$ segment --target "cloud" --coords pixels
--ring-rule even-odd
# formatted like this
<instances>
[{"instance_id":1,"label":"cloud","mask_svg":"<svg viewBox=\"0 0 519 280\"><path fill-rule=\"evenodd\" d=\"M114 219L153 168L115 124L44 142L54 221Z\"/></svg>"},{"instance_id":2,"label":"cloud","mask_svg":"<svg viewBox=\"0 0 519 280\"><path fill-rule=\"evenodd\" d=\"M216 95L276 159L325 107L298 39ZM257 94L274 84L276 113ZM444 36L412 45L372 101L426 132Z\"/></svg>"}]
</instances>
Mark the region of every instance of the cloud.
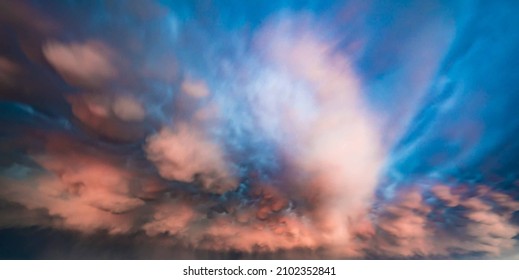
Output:
<instances>
[{"instance_id":1,"label":"cloud","mask_svg":"<svg viewBox=\"0 0 519 280\"><path fill-rule=\"evenodd\" d=\"M186 94L195 98L203 98L208 96L209 95L209 91L206 85L201 81L184 80L181 85L181 88L182 92Z\"/></svg>"},{"instance_id":2,"label":"cloud","mask_svg":"<svg viewBox=\"0 0 519 280\"><path fill-rule=\"evenodd\" d=\"M185 124L178 124L174 130L168 128L164 128L157 134L150 136L147 140L146 150L148 159L154 163L157 167L161 176L167 179L189 182L194 182L201 185L201 190L218 193L222 193L237 188L237 182L233 174L232 167L228 164L224 153L218 145L205 138L203 133Z\"/></svg>"},{"instance_id":3,"label":"cloud","mask_svg":"<svg viewBox=\"0 0 519 280\"><path fill-rule=\"evenodd\" d=\"M122 120L127 121L139 121L144 119L146 113L143 107L138 101L133 98L129 96L118 96L115 100L113 106L113 111L116 116Z\"/></svg>"},{"instance_id":4,"label":"cloud","mask_svg":"<svg viewBox=\"0 0 519 280\"><path fill-rule=\"evenodd\" d=\"M317 227L324 231L330 238L329 242L339 247L347 248L352 239L351 232L357 224L348 222L354 220L371 206L381 168L383 153L376 125L362 100L363 96L359 78L351 67L351 63L346 56L336 51L335 43L319 36L319 30L313 28L313 20L303 17L298 20L286 20L274 21L269 24L259 33L257 43L265 50L264 57L269 63L257 76L258 80L252 83L250 99L257 107L256 116L264 133L275 141L296 173L294 181L294 192L298 194L313 207L312 213L307 213Z\"/></svg>"},{"instance_id":5,"label":"cloud","mask_svg":"<svg viewBox=\"0 0 519 280\"><path fill-rule=\"evenodd\" d=\"M89 87L97 87L117 77L118 71L114 64L113 59L114 53L105 45L98 41L89 41L82 43L62 43L54 41L50 41L43 46L43 53L49 62L69 84L76 86Z\"/></svg>"},{"instance_id":6,"label":"cloud","mask_svg":"<svg viewBox=\"0 0 519 280\"><path fill-rule=\"evenodd\" d=\"M5 85L5 84L9 85L14 83L14 78L17 73L21 70L19 66L15 63L7 58L3 57L0 56L0 85Z\"/></svg>"},{"instance_id":7,"label":"cloud","mask_svg":"<svg viewBox=\"0 0 519 280\"><path fill-rule=\"evenodd\" d=\"M427 217L431 211L431 207L424 203L421 193L417 190L402 192L395 198L393 202L384 207L381 213L377 215L376 227L381 236L377 246L385 253L390 256L402 256L406 257L418 255L433 255L444 252L439 252L432 241L434 233L431 228L429 219Z\"/></svg>"},{"instance_id":8,"label":"cloud","mask_svg":"<svg viewBox=\"0 0 519 280\"><path fill-rule=\"evenodd\" d=\"M44 227L57 235L71 232L89 240L104 239L101 246L122 240L140 256L169 257L179 251L206 256L350 258L500 258L517 255L518 213L516 143L517 126L514 120L516 67L510 61L518 36L502 36L515 21L508 3L479 5L427 1L408 5L352 2L331 3L255 5L254 9L242 4L192 6L189 1L120 5L64 3L34 6L27 2L7 3L13 15L0 11L0 60L1 111L0 160L0 231Z\"/></svg>"},{"instance_id":9,"label":"cloud","mask_svg":"<svg viewBox=\"0 0 519 280\"><path fill-rule=\"evenodd\" d=\"M519 232L519 228L510 221L516 205L510 208L500 208L507 201L511 201L511 197L507 194L490 190L487 186L479 186L476 193L461 186L451 186L437 185L432 187L430 192L421 190L418 188L401 190L394 199L385 203L377 214L376 226L379 233L376 245L383 255L400 257L423 256L449 256L453 254L467 255L474 254L482 254L495 257L508 254L514 250L516 245L515 237Z\"/></svg>"},{"instance_id":10,"label":"cloud","mask_svg":"<svg viewBox=\"0 0 519 280\"><path fill-rule=\"evenodd\" d=\"M152 219L150 221L143 225L143 229L147 235L154 237L154 236L166 234L170 236L174 236L180 239L188 239L190 227L189 223L196 218L197 214L192 207L181 202L175 203L164 203L156 206Z\"/></svg>"},{"instance_id":11,"label":"cloud","mask_svg":"<svg viewBox=\"0 0 519 280\"><path fill-rule=\"evenodd\" d=\"M130 96L119 95L108 92L101 92L99 93L83 93L67 96L67 100L71 106L73 115L84 125L96 133L107 138L122 141L130 141L142 138L146 135L147 126L141 122L145 117L146 112L137 100Z\"/></svg>"}]
</instances>

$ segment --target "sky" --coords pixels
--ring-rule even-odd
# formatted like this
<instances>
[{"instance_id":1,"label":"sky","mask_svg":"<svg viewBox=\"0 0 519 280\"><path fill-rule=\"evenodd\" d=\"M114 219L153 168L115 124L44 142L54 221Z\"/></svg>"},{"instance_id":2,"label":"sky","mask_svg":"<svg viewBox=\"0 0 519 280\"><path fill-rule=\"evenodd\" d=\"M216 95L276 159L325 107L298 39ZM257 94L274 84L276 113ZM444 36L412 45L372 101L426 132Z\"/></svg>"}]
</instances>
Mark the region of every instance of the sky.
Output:
<instances>
[{"instance_id":1,"label":"sky","mask_svg":"<svg viewBox=\"0 0 519 280\"><path fill-rule=\"evenodd\" d=\"M519 259L519 143L519 119L516 115L519 104L519 43L517 1L379 1L375 0L321 1L165 1L76 1L8 0L0 2L0 248L0 259L255 259Z\"/></svg>"}]
</instances>

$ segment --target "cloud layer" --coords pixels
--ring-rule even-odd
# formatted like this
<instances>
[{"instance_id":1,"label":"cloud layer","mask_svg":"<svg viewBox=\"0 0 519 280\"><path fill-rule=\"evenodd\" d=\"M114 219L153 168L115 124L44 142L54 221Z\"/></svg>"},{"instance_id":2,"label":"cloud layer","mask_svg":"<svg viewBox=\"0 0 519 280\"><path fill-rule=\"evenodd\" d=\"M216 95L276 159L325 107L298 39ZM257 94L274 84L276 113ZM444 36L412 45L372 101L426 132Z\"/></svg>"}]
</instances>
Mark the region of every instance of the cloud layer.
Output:
<instances>
[{"instance_id":1,"label":"cloud layer","mask_svg":"<svg viewBox=\"0 0 519 280\"><path fill-rule=\"evenodd\" d=\"M45 5L35 1L6 1L0 15L0 175L0 234L7 245L10 234L41 227L55 235L74 235L79 240L104 240L94 257L104 258L103 247L112 248L113 238L127 241L128 250L118 258L232 257L309 258L510 258L517 255L517 237L519 232L516 145L513 140L519 130L514 112L518 67L510 62L519 44L519 39L506 30L517 23L510 4L480 4L410 1L406 4L371 1L313 1L251 6L232 1L224 6L187 1L89 3L81 0ZM37 256L52 258L46 251Z\"/></svg>"}]
</instances>

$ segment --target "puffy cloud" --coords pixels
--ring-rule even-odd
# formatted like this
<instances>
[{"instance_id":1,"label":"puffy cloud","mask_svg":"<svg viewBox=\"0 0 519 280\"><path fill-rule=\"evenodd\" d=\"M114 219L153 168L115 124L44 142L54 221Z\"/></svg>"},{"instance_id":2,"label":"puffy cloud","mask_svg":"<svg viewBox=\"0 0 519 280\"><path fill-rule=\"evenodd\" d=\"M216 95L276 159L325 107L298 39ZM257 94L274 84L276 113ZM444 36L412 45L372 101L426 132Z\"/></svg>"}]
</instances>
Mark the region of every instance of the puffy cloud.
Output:
<instances>
[{"instance_id":1,"label":"puffy cloud","mask_svg":"<svg viewBox=\"0 0 519 280\"><path fill-rule=\"evenodd\" d=\"M519 232L519 228L511 222L514 209L500 209L499 201L510 201L511 197L504 193L489 190L487 186L479 186L477 194L460 186L449 187L444 185L432 186L430 193L418 188L401 190L393 200L386 202L377 214L375 224L379 234L376 238L376 248L384 255L401 257L422 256L449 256L453 254L469 255L474 254L482 254L495 257L508 254L514 250L516 245L515 237Z\"/></svg>"},{"instance_id":2,"label":"puffy cloud","mask_svg":"<svg viewBox=\"0 0 519 280\"><path fill-rule=\"evenodd\" d=\"M78 86L97 87L108 81L117 77L118 71L114 64L114 54L107 46L100 42L96 41L90 41L83 43L64 43L49 41L43 48L43 53L49 62L60 74L65 80L72 85Z\"/></svg>"},{"instance_id":3,"label":"puffy cloud","mask_svg":"<svg viewBox=\"0 0 519 280\"><path fill-rule=\"evenodd\" d=\"M432 241L434 233L431 227L429 219L427 217L431 211L431 207L425 203L419 190L413 190L400 193L393 201L383 208L382 213L378 215L376 223L377 230L380 234L380 241L376 244L383 252L390 256L402 256L406 257L418 255L434 255L438 253L434 243Z\"/></svg>"},{"instance_id":4,"label":"puffy cloud","mask_svg":"<svg viewBox=\"0 0 519 280\"><path fill-rule=\"evenodd\" d=\"M142 226L147 235L154 236L165 234L176 237L182 240L188 238L190 227L189 223L196 218L197 213L195 211L191 206L182 202L175 201L166 203L159 204L154 211L152 219Z\"/></svg>"},{"instance_id":5,"label":"puffy cloud","mask_svg":"<svg viewBox=\"0 0 519 280\"><path fill-rule=\"evenodd\" d=\"M129 96L117 96L114 102L113 107L113 111L118 118L125 121L139 121L144 119L145 115L145 110L141 104L135 99Z\"/></svg>"},{"instance_id":6,"label":"puffy cloud","mask_svg":"<svg viewBox=\"0 0 519 280\"><path fill-rule=\"evenodd\" d=\"M132 96L125 96L109 93L81 93L79 94L71 95L67 98L72 108L73 115L84 125L96 133L100 135L111 139L127 141L143 138L147 129L141 122L145 116L145 111L142 106Z\"/></svg>"},{"instance_id":7,"label":"puffy cloud","mask_svg":"<svg viewBox=\"0 0 519 280\"><path fill-rule=\"evenodd\" d=\"M175 129L164 128L157 134L150 136L147 140L146 150L147 156L157 167L162 177L168 179L189 182L194 182L200 184L203 190L218 193L223 193L237 188L237 182L232 167L228 163L222 150L218 145L204 136L203 133L183 123L177 125Z\"/></svg>"},{"instance_id":8,"label":"puffy cloud","mask_svg":"<svg viewBox=\"0 0 519 280\"><path fill-rule=\"evenodd\" d=\"M452 191L451 187L444 185L436 185L438 186L434 186L431 190L434 195L440 200L450 207L453 207L458 206L461 198L458 194L453 194Z\"/></svg>"}]
</instances>

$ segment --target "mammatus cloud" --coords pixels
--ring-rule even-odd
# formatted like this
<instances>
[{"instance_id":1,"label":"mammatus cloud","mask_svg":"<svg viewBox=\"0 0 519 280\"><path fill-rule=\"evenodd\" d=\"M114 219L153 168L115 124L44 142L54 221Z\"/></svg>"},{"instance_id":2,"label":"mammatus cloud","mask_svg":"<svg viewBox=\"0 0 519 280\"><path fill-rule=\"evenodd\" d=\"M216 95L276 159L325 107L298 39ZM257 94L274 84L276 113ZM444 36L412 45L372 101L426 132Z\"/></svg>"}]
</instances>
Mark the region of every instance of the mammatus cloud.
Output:
<instances>
[{"instance_id":1,"label":"mammatus cloud","mask_svg":"<svg viewBox=\"0 0 519 280\"><path fill-rule=\"evenodd\" d=\"M116 237L128 241L140 257L156 256L157 248L166 248L159 258L175 258L186 250L253 256L301 258L498 258L516 256L519 230L516 164L507 156L492 156L488 151L499 142L513 155L514 120L505 132L491 132L489 126L504 114L492 109L507 100L512 82L508 75L481 81L476 55L489 47L479 25L469 24L477 18L491 22L479 12L483 7L444 4L433 0L406 6L353 2L267 7L244 11L238 19L235 5L202 7L183 3L142 3L142 7L117 4L107 6L72 2L43 8L34 1L4 4L22 16L16 19L0 12L0 36L7 38L0 45L0 154L0 231L45 228L57 233L76 232L86 239L104 234L106 240ZM488 70L500 66L514 72L513 66L501 66L517 41L515 37L491 47L497 66L489 62ZM431 14L426 18L407 23L416 14ZM487 7L501 15L503 6Z\"/></svg>"},{"instance_id":2,"label":"mammatus cloud","mask_svg":"<svg viewBox=\"0 0 519 280\"><path fill-rule=\"evenodd\" d=\"M187 182L200 183L203 189L208 191L222 194L228 191L234 190L237 186L237 182L227 166L227 161L223 153L218 145L204 138L198 130L189 127L185 124L178 124L175 132L164 127L159 133L148 138L146 149L148 159L156 165L161 176L167 179Z\"/></svg>"},{"instance_id":3,"label":"mammatus cloud","mask_svg":"<svg viewBox=\"0 0 519 280\"><path fill-rule=\"evenodd\" d=\"M508 195L503 193L492 191L489 187L481 185L472 190L465 186L458 186L434 185L425 191L418 188L412 188L401 192L391 201L381 207L377 222L377 229L383 237L378 245L379 250L389 256L393 255L408 257L418 255L441 256L453 254L461 255L473 252L495 257L514 251L515 242L513 238L519 233L519 228L511 220L513 213L519 209L519 204Z\"/></svg>"},{"instance_id":4,"label":"mammatus cloud","mask_svg":"<svg viewBox=\"0 0 519 280\"><path fill-rule=\"evenodd\" d=\"M118 76L117 70L112 66L110 61L112 56L110 49L99 42L93 42L65 44L52 41L43 46L43 53L51 65L56 69L66 82L75 86L101 86L101 84Z\"/></svg>"}]
</instances>

